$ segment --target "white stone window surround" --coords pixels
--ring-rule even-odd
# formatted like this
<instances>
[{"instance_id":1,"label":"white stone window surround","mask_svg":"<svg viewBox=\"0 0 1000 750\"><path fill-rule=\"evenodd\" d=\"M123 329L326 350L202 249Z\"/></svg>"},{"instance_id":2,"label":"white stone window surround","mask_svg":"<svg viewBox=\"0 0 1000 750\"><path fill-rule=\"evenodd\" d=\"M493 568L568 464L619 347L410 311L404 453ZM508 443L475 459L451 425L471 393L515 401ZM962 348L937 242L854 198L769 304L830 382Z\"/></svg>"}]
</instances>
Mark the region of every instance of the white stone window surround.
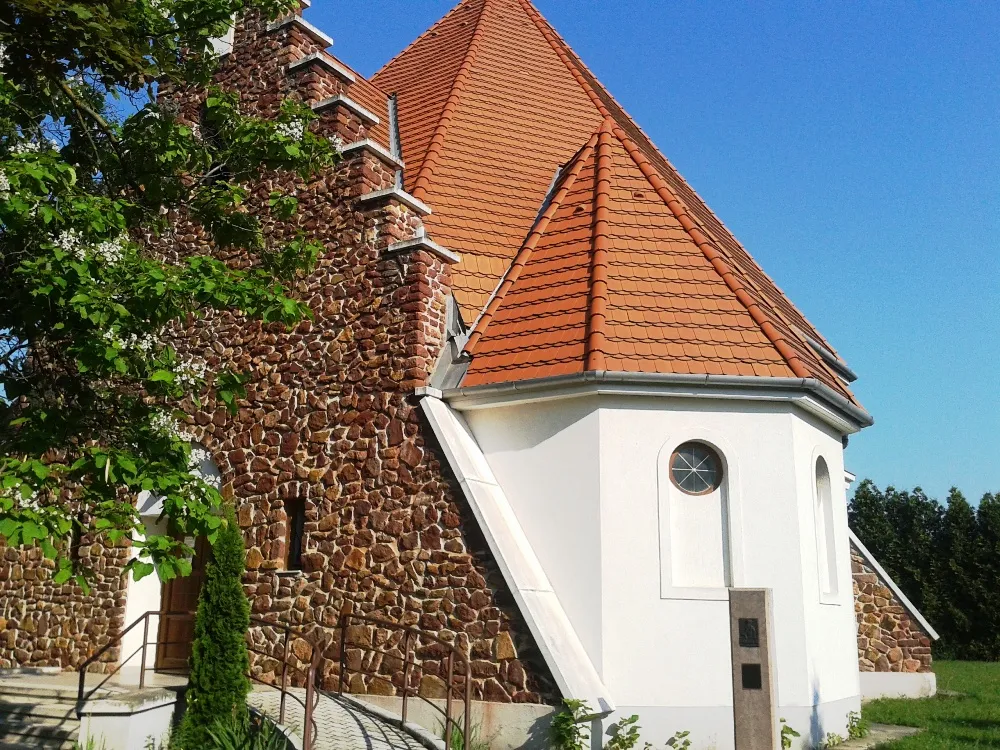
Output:
<instances>
[{"instance_id":1,"label":"white stone window surround","mask_svg":"<svg viewBox=\"0 0 1000 750\"><path fill-rule=\"evenodd\" d=\"M829 467L831 463L817 446L812 453L810 471L812 490L811 503L816 547L815 552L818 597L821 604L831 606L842 606L840 572L840 553L833 493L833 482ZM821 477L821 466L825 473L825 485Z\"/></svg>"},{"instance_id":2,"label":"white stone window surround","mask_svg":"<svg viewBox=\"0 0 1000 750\"><path fill-rule=\"evenodd\" d=\"M742 538L742 502L739 464L735 451L723 435L713 430L700 428L660 436L661 446L657 459L657 491L660 561L660 599L729 601L729 587L740 587L744 580L744 552ZM675 449L687 442L701 442L713 449L721 460L723 476L720 489L728 534L723 544L727 544L728 586L708 587L679 586L674 584L672 556L672 533L671 500L682 493L670 479L670 461Z\"/></svg>"}]
</instances>

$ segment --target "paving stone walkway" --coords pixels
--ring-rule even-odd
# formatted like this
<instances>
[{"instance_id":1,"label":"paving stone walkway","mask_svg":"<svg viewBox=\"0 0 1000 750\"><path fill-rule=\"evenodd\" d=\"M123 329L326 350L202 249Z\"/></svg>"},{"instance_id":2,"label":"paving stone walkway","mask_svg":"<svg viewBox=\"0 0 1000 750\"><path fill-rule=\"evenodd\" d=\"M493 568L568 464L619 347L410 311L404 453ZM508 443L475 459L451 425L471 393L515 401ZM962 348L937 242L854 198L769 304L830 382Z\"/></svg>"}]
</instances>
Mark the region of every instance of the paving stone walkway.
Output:
<instances>
[{"instance_id":1,"label":"paving stone walkway","mask_svg":"<svg viewBox=\"0 0 1000 750\"><path fill-rule=\"evenodd\" d=\"M339 697L321 694L313 716L317 730L314 750L426 750L424 745L415 737L392 723ZM247 702L276 722L279 716L280 694L277 690L264 688L255 690L249 697ZM299 700L289 697L286 702L285 726L291 729L301 740L304 715L304 689L294 689L291 691Z\"/></svg>"}]
</instances>

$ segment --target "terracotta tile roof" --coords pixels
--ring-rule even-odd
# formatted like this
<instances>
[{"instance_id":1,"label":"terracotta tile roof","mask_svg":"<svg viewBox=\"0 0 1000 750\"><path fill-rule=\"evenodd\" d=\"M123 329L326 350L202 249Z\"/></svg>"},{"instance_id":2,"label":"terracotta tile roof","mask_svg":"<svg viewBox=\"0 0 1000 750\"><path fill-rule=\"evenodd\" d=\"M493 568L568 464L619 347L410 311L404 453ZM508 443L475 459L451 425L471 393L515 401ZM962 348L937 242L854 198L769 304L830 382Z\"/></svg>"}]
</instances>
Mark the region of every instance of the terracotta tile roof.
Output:
<instances>
[{"instance_id":1,"label":"terracotta tile roof","mask_svg":"<svg viewBox=\"0 0 1000 750\"><path fill-rule=\"evenodd\" d=\"M597 370L795 377L797 373L781 353L665 199L674 197L657 189L655 171L647 175L637 159L636 147L610 118L566 168L542 217L524 244L476 328L467 348L474 357L462 385L468 386Z\"/></svg>"},{"instance_id":2,"label":"terracotta tile roof","mask_svg":"<svg viewBox=\"0 0 1000 750\"><path fill-rule=\"evenodd\" d=\"M603 355L608 369L813 377L850 398L850 392L807 343L806 336L834 350L794 306L563 41L528 0L465 0L375 75L372 81L384 91L397 94L406 188L435 209L424 225L437 242L462 255L462 263L452 269L454 293L468 320L483 310L504 274L508 273L501 289L472 336L475 360L464 384L526 378L595 368ZM534 225L558 168L570 161L580 172L564 169L557 190L589 191L594 200L589 209L566 216L568 200L584 200L576 193L551 202L548 210L557 212ZM599 207L595 188L597 140L590 137L602 126L610 143L608 173L616 184ZM519 264L532 257L530 273L517 283ZM631 303L601 311L618 294ZM588 232L611 221L616 233Z\"/></svg>"}]
</instances>

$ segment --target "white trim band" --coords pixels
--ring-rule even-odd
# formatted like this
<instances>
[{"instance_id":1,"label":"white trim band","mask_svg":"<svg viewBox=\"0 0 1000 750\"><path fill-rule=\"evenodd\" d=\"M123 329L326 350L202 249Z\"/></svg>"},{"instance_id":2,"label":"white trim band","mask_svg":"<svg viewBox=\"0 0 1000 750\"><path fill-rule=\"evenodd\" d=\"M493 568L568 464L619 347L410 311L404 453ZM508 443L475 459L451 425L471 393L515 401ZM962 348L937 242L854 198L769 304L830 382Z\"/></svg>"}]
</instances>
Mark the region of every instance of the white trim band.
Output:
<instances>
[{"instance_id":1,"label":"white trim band","mask_svg":"<svg viewBox=\"0 0 1000 750\"><path fill-rule=\"evenodd\" d=\"M615 711L615 704L556 594L515 513L481 449L463 418L445 403L426 394L420 401L421 407L470 506L481 530L538 647L563 695L587 701L598 714L605 715Z\"/></svg>"},{"instance_id":2,"label":"white trim band","mask_svg":"<svg viewBox=\"0 0 1000 750\"><path fill-rule=\"evenodd\" d=\"M431 208L421 201L399 187L394 187L371 192L360 196L359 200L364 203L385 200L395 200L408 207L419 215L424 216L432 214Z\"/></svg>"},{"instance_id":3,"label":"white trim band","mask_svg":"<svg viewBox=\"0 0 1000 750\"><path fill-rule=\"evenodd\" d=\"M335 61L325 53L321 52L314 52L290 63L287 68L291 72L315 62L322 66L339 78L347 83L351 83L355 82L356 78L352 72Z\"/></svg>"},{"instance_id":4,"label":"white trim band","mask_svg":"<svg viewBox=\"0 0 1000 750\"><path fill-rule=\"evenodd\" d=\"M333 38L321 30L298 15L292 15L269 24L266 31L274 31L292 25L297 26L304 31L312 36L318 41L324 43L326 47L332 46L334 42Z\"/></svg>"},{"instance_id":5,"label":"white trim band","mask_svg":"<svg viewBox=\"0 0 1000 750\"><path fill-rule=\"evenodd\" d=\"M447 263L458 263L462 260L459 254L447 249L440 245L425 237L418 237L413 239L401 241L388 246L385 251L388 253L400 253L415 249L423 249L440 258Z\"/></svg>"},{"instance_id":6,"label":"white trim band","mask_svg":"<svg viewBox=\"0 0 1000 750\"><path fill-rule=\"evenodd\" d=\"M364 122L370 125L376 125L380 123L380 118L372 112L348 97L343 95L337 95L312 104L311 107L315 112L320 112L325 109L338 106L341 106L352 113Z\"/></svg>"},{"instance_id":7,"label":"white trim band","mask_svg":"<svg viewBox=\"0 0 1000 750\"><path fill-rule=\"evenodd\" d=\"M396 157L380 144L371 139L365 139L342 146L341 153L345 155L353 154L355 152L368 151L387 164L397 169L402 169L404 165L402 160Z\"/></svg>"}]
</instances>

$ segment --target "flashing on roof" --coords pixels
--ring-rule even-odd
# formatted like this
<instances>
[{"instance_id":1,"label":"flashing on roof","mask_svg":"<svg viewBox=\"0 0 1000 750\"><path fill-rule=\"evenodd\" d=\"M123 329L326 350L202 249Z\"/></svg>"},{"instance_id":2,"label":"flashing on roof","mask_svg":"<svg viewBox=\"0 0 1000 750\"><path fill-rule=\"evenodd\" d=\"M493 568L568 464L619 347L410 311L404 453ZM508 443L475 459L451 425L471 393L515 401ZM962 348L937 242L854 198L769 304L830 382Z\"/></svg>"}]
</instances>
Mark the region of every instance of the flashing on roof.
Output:
<instances>
[{"instance_id":1,"label":"flashing on roof","mask_svg":"<svg viewBox=\"0 0 1000 750\"><path fill-rule=\"evenodd\" d=\"M857 375L845 362L824 346L813 338L805 334L801 334L809 345L831 369L835 372L837 376L847 383L852 383L858 379Z\"/></svg>"},{"instance_id":2,"label":"flashing on roof","mask_svg":"<svg viewBox=\"0 0 1000 750\"><path fill-rule=\"evenodd\" d=\"M356 79L355 75L349 70L323 52L315 52L294 61L288 65L288 70L293 71L301 67L316 63L322 66L342 80L348 83L353 83Z\"/></svg>"},{"instance_id":3,"label":"flashing on roof","mask_svg":"<svg viewBox=\"0 0 1000 750\"><path fill-rule=\"evenodd\" d=\"M341 95L337 95L314 103L310 107L316 112L322 112L323 110L335 107L342 107L350 112L369 125L376 125L380 123L380 118L372 112L347 96Z\"/></svg>"},{"instance_id":4,"label":"flashing on roof","mask_svg":"<svg viewBox=\"0 0 1000 750\"><path fill-rule=\"evenodd\" d=\"M359 200L364 203L373 202L384 200L395 200L411 209L420 216L424 216L431 215L432 211L430 207L422 201L398 187L394 187L375 191L359 196Z\"/></svg>"},{"instance_id":5,"label":"flashing on roof","mask_svg":"<svg viewBox=\"0 0 1000 750\"><path fill-rule=\"evenodd\" d=\"M321 30L298 15L292 15L268 24L267 31L274 31L292 25L297 26L318 41L329 47L334 44L334 39Z\"/></svg>"}]
</instances>

